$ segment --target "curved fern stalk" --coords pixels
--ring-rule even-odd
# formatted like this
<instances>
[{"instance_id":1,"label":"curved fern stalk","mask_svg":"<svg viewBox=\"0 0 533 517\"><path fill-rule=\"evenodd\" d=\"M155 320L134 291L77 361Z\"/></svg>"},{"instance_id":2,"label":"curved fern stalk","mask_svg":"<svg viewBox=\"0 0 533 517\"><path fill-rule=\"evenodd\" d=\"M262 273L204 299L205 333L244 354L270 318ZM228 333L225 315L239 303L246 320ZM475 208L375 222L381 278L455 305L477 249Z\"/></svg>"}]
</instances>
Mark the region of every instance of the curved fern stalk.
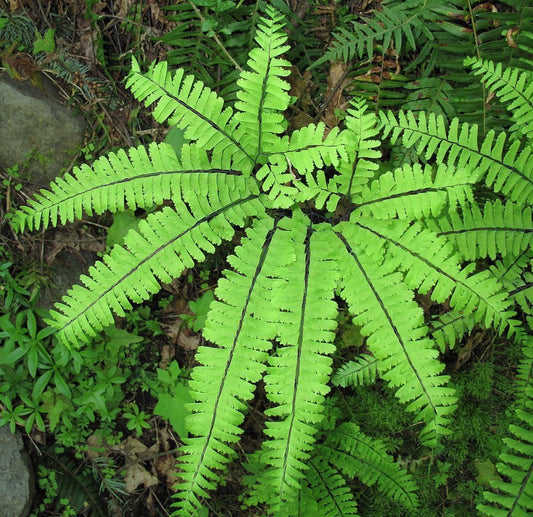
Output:
<instances>
[{"instance_id":1,"label":"curved fern stalk","mask_svg":"<svg viewBox=\"0 0 533 517\"><path fill-rule=\"evenodd\" d=\"M416 483L408 473L400 468L386 451L386 445L379 440L366 436L357 425L351 422L345 422L329 433L324 442L317 447L318 458L328 462L350 479L356 477L369 486L377 484L381 492L400 503L410 512L414 512L419 506Z\"/></svg>"},{"instance_id":2,"label":"curved fern stalk","mask_svg":"<svg viewBox=\"0 0 533 517\"><path fill-rule=\"evenodd\" d=\"M75 285L50 314L52 318L48 323L59 330L58 337L66 344L84 342L108 325L113 322L113 313L124 316L124 311L132 308L130 301L141 302L160 290L160 282L168 282L180 275L184 269L205 258L205 252L212 253L220 242L231 238L234 233L233 225L243 225L247 217L255 216L264 211L264 207L259 198L259 194L250 194L258 188L253 186L253 180L235 176L223 176L224 181L210 182L207 175L195 176L190 174L183 184L183 201L175 200L176 210L168 207L159 212L151 213L145 220L140 222L138 232L130 231L125 237L124 246L116 245L104 258L89 269L90 276L81 276L82 285ZM201 199L197 192L203 192Z\"/></svg>"},{"instance_id":3,"label":"curved fern stalk","mask_svg":"<svg viewBox=\"0 0 533 517\"><path fill-rule=\"evenodd\" d=\"M213 174L210 180L224 181L222 176L236 174L234 170L219 168L210 163L205 151L196 146L184 146L179 159L172 147L166 143L157 144L153 143L146 147L142 146L129 149L127 153L123 150L101 157L90 166L84 165L74 168L73 172L55 180L48 189L42 189L29 204L16 213L12 223L19 232L26 228L34 230L71 222L85 215L101 214L106 211L115 212L158 205L174 197L179 198L182 183L187 190L191 175Z\"/></svg>"},{"instance_id":4,"label":"curved fern stalk","mask_svg":"<svg viewBox=\"0 0 533 517\"><path fill-rule=\"evenodd\" d=\"M197 402L193 407L193 413L185 424L195 436L187 440L180 461L183 471L180 475L183 480L177 487L180 499L175 505L183 516L194 514L200 506L200 497L207 497L206 491L215 487L220 478L219 470L233 457L233 451L229 445L237 441L242 430L238 427L244 419L245 402L253 397L254 384L262 375L267 354L277 330L272 320L275 315L276 304L271 304L276 271L294 260L285 236L278 223L268 219L259 219L254 226L247 231L247 236L229 260L235 271L227 271L215 292L219 300L213 302L203 335L217 344L218 348L200 347L196 356L201 365L193 370L190 385L193 397ZM237 323L228 327L228 321Z\"/></svg>"},{"instance_id":5,"label":"curved fern stalk","mask_svg":"<svg viewBox=\"0 0 533 517\"><path fill-rule=\"evenodd\" d=\"M533 203L533 175L531 164L533 150L530 145L523 146L518 139L508 143L506 134L502 132L496 138L496 133L492 130L488 132L482 144L478 143L478 125L460 124L458 119L453 119L448 129L443 117L430 113L427 117L424 112L417 112L418 119L413 112L404 112L400 110L397 115L391 112L380 112L384 136L390 135L393 144L402 136L401 143L407 148L415 147L417 154L424 155L427 160L433 155L438 163L446 163L460 169L465 168L471 171L477 171L480 180L486 174L485 182L497 191L509 196L511 200L520 203Z\"/></svg>"},{"instance_id":6,"label":"curved fern stalk","mask_svg":"<svg viewBox=\"0 0 533 517\"><path fill-rule=\"evenodd\" d=\"M486 88L497 95L506 106L516 124L510 129L518 132L519 137L533 138L533 76L530 72L524 71L511 67L503 68L502 64L470 57L465 59L464 64L472 69L475 75L479 75L484 83Z\"/></svg>"},{"instance_id":7,"label":"curved fern stalk","mask_svg":"<svg viewBox=\"0 0 533 517\"><path fill-rule=\"evenodd\" d=\"M272 419L266 422L265 434L270 438L262 444L260 461L268 467L259 480L259 490L270 490L269 506L274 513L285 513L283 509L297 498L301 483L313 445L317 424L322 420L324 409L324 397L329 391L327 384L331 370L331 360L329 356L335 349L333 343L337 307L332 297L337 278L337 266L330 253L330 236L321 225L313 227L305 222L305 218L297 217L280 221L280 227L285 228L290 238L288 245L295 255L296 260L281 272L276 287L273 303L281 309L278 334L279 345L275 354L270 357L265 379L265 388L268 398L277 405L264 412ZM294 285L301 287L295 292Z\"/></svg>"}]
</instances>

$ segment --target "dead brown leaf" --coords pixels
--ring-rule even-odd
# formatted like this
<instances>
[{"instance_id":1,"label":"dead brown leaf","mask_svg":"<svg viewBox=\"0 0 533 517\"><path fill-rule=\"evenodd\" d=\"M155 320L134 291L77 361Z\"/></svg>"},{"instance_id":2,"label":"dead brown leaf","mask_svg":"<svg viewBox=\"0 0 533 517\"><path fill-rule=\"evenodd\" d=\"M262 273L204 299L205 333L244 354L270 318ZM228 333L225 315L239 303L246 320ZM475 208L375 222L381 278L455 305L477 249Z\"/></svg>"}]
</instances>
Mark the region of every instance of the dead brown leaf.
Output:
<instances>
[{"instance_id":1,"label":"dead brown leaf","mask_svg":"<svg viewBox=\"0 0 533 517\"><path fill-rule=\"evenodd\" d=\"M323 119L328 127L334 127L338 125L339 121L335 114L335 110L345 108L346 102L343 96L343 89L351 82L347 77L348 64L342 61L332 61L329 71L327 83L328 85L325 96L327 105Z\"/></svg>"},{"instance_id":2,"label":"dead brown leaf","mask_svg":"<svg viewBox=\"0 0 533 517\"><path fill-rule=\"evenodd\" d=\"M125 488L128 493L133 493L140 485L144 485L146 488L158 485L158 478L147 470L141 463L145 459L151 457L159 451L157 443L149 448L139 440L130 435L129 437L111 449L122 454L125 458L125 472L124 479L126 487Z\"/></svg>"},{"instance_id":3,"label":"dead brown leaf","mask_svg":"<svg viewBox=\"0 0 533 517\"><path fill-rule=\"evenodd\" d=\"M176 483L178 472L176 460L173 455L169 455L157 457L154 461L154 467L157 473L160 478L165 478L168 488L172 489Z\"/></svg>"},{"instance_id":4,"label":"dead brown leaf","mask_svg":"<svg viewBox=\"0 0 533 517\"><path fill-rule=\"evenodd\" d=\"M135 0L116 0L113 2L115 11L117 17L121 19L126 19L131 7L138 2Z\"/></svg>"},{"instance_id":5,"label":"dead brown leaf","mask_svg":"<svg viewBox=\"0 0 533 517\"><path fill-rule=\"evenodd\" d=\"M152 487L158 485L158 478L149 472L137 462L126 467L126 471L124 476L125 488L126 492L131 493L135 492L138 487L142 485L146 488Z\"/></svg>"}]
</instances>

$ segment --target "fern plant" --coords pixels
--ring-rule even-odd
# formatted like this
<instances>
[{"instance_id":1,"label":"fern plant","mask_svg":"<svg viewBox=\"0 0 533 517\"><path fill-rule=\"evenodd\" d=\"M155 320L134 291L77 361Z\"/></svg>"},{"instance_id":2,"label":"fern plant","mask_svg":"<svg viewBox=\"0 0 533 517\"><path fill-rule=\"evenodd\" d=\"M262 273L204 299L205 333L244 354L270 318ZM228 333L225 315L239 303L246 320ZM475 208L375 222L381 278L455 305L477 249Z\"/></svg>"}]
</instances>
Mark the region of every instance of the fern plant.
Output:
<instances>
[{"instance_id":1,"label":"fern plant","mask_svg":"<svg viewBox=\"0 0 533 517\"><path fill-rule=\"evenodd\" d=\"M313 66L317 66L338 59L352 64L350 75L354 80L348 91L365 97L378 109L401 107L415 111L432 112L450 117L459 116L462 120L480 124L482 132L490 128L503 129L507 124L504 110L499 110L497 104L490 102L487 89L471 74L466 74L462 63L465 56L476 56L482 59L531 70L530 56L532 51L533 9L525 0L509 0L500 4L473 2L466 0L384 0L367 16L344 17L339 20L339 28L333 33L333 43Z\"/></svg>"},{"instance_id":2,"label":"fern plant","mask_svg":"<svg viewBox=\"0 0 533 517\"><path fill-rule=\"evenodd\" d=\"M511 299L519 305L530 329L533 297L533 285L530 268L533 258L531 247L533 235L531 212L533 200L533 172L531 166L533 138L533 77L530 72L482 60L469 58L464 61L484 81L486 88L499 98L510 113L511 126L508 133L497 134L491 129L482 140L478 135L478 126L460 122L455 118L448 125L443 117L421 115L417 119L411 112L381 113L384 134L392 134L392 143L400 141L407 148L416 147L418 154L424 153L427 160L435 156L437 160L477 170L480 179L506 199L489 199L481 209L477 204L462 207L461 213L452 213L436 219L429 224L438 235L450 239L465 260L491 259L494 263L487 272L505 286ZM477 507L484 515L526 515L533 510L533 455L532 442L533 420L532 416L531 335L511 322L511 327L523 350L517 385L518 398L514 410L516 422L509 426L509 435L504 441L506 449L501 455L497 470L508 480L492 482L493 491L485 492L486 503ZM471 331L476 323L469 314L451 311L432 324L432 333L442 350L453 346L463 336ZM348 380L359 379L355 366L346 367Z\"/></svg>"},{"instance_id":3,"label":"fern plant","mask_svg":"<svg viewBox=\"0 0 533 517\"><path fill-rule=\"evenodd\" d=\"M203 334L211 344L199 347L189 386L195 402L186 423L190 435L182 449L174 515L193 515L222 479L225 468L234 458L247 405L254 395L255 384L262 378L269 403L264 442L253 458L261 466L250 490L249 505L267 492L269 512L291 514L305 486L317 486L317 478L305 480L306 473L327 471L344 449L357 454L350 444L361 437L353 426L344 430L348 437L323 443L310 463L329 388L338 299L343 299L378 363L377 371L420 424L420 442L434 449L447 432L456 401L420 308L414 300L415 292L429 293L436 302L445 302L482 325L493 325L502 333L508 326L510 303L496 278L472 264L462 268L463 258L447 235L432 228L429 222L443 213L451 217L461 208L475 205L472 186L480 176L475 166L443 159L438 166L413 164L393 170L380 161L379 119L357 100L347 112L344 130L327 130L323 124L310 125L287 135L284 112L289 105L288 62L281 57L288 49L281 15L268 7L255 36L257 46L250 52L246 70L241 73L233 109L206 86L180 70L170 73L165 62L153 65L143 74L134 60L127 84L137 99L152 107L154 119L184 129L187 141L178 155L165 143L113 153L60 178L13 218L17 230L45 228L90 214L161 205L124 239L124 245L115 245L63 299L50 314L50 323L66 347L79 347L128 310L160 289L160 282L168 282L212 252L224 240L235 239L237 229L246 228L217 287ZM331 473L331 486L343 497L342 483ZM375 474L362 481L373 483Z\"/></svg>"}]
</instances>

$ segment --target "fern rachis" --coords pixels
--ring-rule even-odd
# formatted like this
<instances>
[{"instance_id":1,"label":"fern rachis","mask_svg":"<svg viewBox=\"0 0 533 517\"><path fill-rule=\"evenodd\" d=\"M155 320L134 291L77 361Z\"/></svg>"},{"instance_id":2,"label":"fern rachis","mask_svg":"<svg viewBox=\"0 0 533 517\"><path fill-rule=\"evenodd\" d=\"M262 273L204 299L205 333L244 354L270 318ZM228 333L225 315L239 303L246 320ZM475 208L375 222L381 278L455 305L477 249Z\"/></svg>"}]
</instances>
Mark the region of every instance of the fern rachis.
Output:
<instances>
[{"instance_id":1,"label":"fern rachis","mask_svg":"<svg viewBox=\"0 0 533 517\"><path fill-rule=\"evenodd\" d=\"M283 114L289 104L288 63L281 56L287 49L281 16L269 8L256 35L257 47L249 54L248 69L241 74L235 108L226 107L215 93L180 70L170 74L165 64L152 65L144 75L135 63L127 83L137 99L154 108L154 118L185 129L188 140L178 156L164 143L113 154L58 180L13 219L16 227L36 229L80 218L82 214L158 205L167 199L173 204L150 214L138 229L128 234L123 246L115 246L60 303L49 319L66 346L79 346L137 302L148 299L160 286L234 236L235 228L248 227L217 287L203 335L213 344L200 347L195 358L201 363L192 370L190 386L195 402L187 426L192 436L186 440L180 459L181 481L177 486L176 515L192 515L222 478L220 473L234 457L233 444L239 440L247 402L254 396L254 386L262 377L271 406L267 411L266 438L257 456L262 471L251 489L250 500L268 491L270 511L282 513L296 502L305 480L329 388L336 312L335 292L343 299L377 361L377 369L422 426L421 444L434 448L447 430L456 401L421 310L414 300L415 291L429 293L439 303L449 298L451 307L473 315L476 321L504 330L509 314L507 301L496 278L461 267L461 257L446 234L431 226L429 220L475 203L471 189L479 174L466 165L408 166L378 174L378 120L357 100L348 111L345 130L327 132L323 124L311 125L288 136ZM337 481L334 488L351 512L354 508ZM331 166L336 172L326 178L323 165ZM326 453L313 466L328 461Z\"/></svg>"}]
</instances>

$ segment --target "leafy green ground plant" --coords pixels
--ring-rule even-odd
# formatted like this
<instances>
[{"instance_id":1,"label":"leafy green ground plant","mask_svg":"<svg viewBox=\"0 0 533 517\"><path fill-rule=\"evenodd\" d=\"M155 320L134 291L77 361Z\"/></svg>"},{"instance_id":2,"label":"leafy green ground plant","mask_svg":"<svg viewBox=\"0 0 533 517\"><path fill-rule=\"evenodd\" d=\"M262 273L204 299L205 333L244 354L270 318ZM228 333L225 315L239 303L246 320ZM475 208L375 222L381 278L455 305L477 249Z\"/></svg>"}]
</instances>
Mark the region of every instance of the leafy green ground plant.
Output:
<instances>
[{"instance_id":1,"label":"leafy green ground plant","mask_svg":"<svg viewBox=\"0 0 533 517\"><path fill-rule=\"evenodd\" d=\"M13 432L17 426L24 427L29 434L34 426L41 431L49 430L55 433L56 443L67 446L80 446L95 427L111 430L115 424L114 420L121 411L120 404L125 395L123 386L133 378L140 350L141 337L120 329L109 328L101 339L95 340L91 346L79 351L67 349L56 341L51 327L40 328L39 319L46 317L47 311L37 307L38 291L31 293L21 286L21 276L13 276L10 261L0 264L2 287L0 294L0 406L2 410L0 425L9 425Z\"/></svg>"},{"instance_id":2,"label":"leafy green ground plant","mask_svg":"<svg viewBox=\"0 0 533 517\"><path fill-rule=\"evenodd\" d=\"M212 344L199 347L189 383L194 403L185 424L189 434L182 449L174 515L194 515L224 476L224 471L236 455L234 447L257 382L263 378L268 405L263 445L251 458L254 474L245 504L266 503L269 513L307 515L315 508L334 516L335 500L352 516L356 508L343 486L343 477L330 466L346 467L346 477L354 476L356 463L344 456L369 459L372 450L385 452L376 441L360 449L351 444L365 440L354 425L339 426L315 447L324 418L336 328L337 301L342 298L377 362L377 372L419 424L420 444L438 452L442 438L449 434L457 399L414 294L422 293L485 326L493 325L500 334L516 327L510 301L497 277L471 263L463 268L466 244L434 226L477 206L472 186L480 179L479 161L457 163L455 151L438 155L436 165L405 164L397 170L380 160L379 119L356 100L348 110L343 131L313 124L289 134L283 114L291 102L287 80L290 65L282 56L288 49L281 15L268 7L255 36L257 46L250 51L247 67L240 75L234 108L227 107L217 94L181 70L170 73L165 62L153 65L143 74L134 60L127 84L137 99L154 108L154 119L184 129L187 142L178 154L165 143L116 152L57 180L12 220L17 230L44 228L95 213L173 204L152 212L116 246L58 303L49 320L67 350L72 354L136 303L148 299L161 286L235 236L236 228L247 228L218 284L203 333ZM363 472L363 483L379 483L393 497L394 488L381 464L401 479L396 466L384 454ZM494 175L496 184L526 174L521 162L505 176ZM526 212L517 225L522 233L531 226ZM418 149L429 156L436 149L429 141ZM468 146L468 134L459 135L457 146ZM329 486L338 497L326 502ZM322 490L314 489L322 478L327 483Z\"/></svg>"}]
</instances>

